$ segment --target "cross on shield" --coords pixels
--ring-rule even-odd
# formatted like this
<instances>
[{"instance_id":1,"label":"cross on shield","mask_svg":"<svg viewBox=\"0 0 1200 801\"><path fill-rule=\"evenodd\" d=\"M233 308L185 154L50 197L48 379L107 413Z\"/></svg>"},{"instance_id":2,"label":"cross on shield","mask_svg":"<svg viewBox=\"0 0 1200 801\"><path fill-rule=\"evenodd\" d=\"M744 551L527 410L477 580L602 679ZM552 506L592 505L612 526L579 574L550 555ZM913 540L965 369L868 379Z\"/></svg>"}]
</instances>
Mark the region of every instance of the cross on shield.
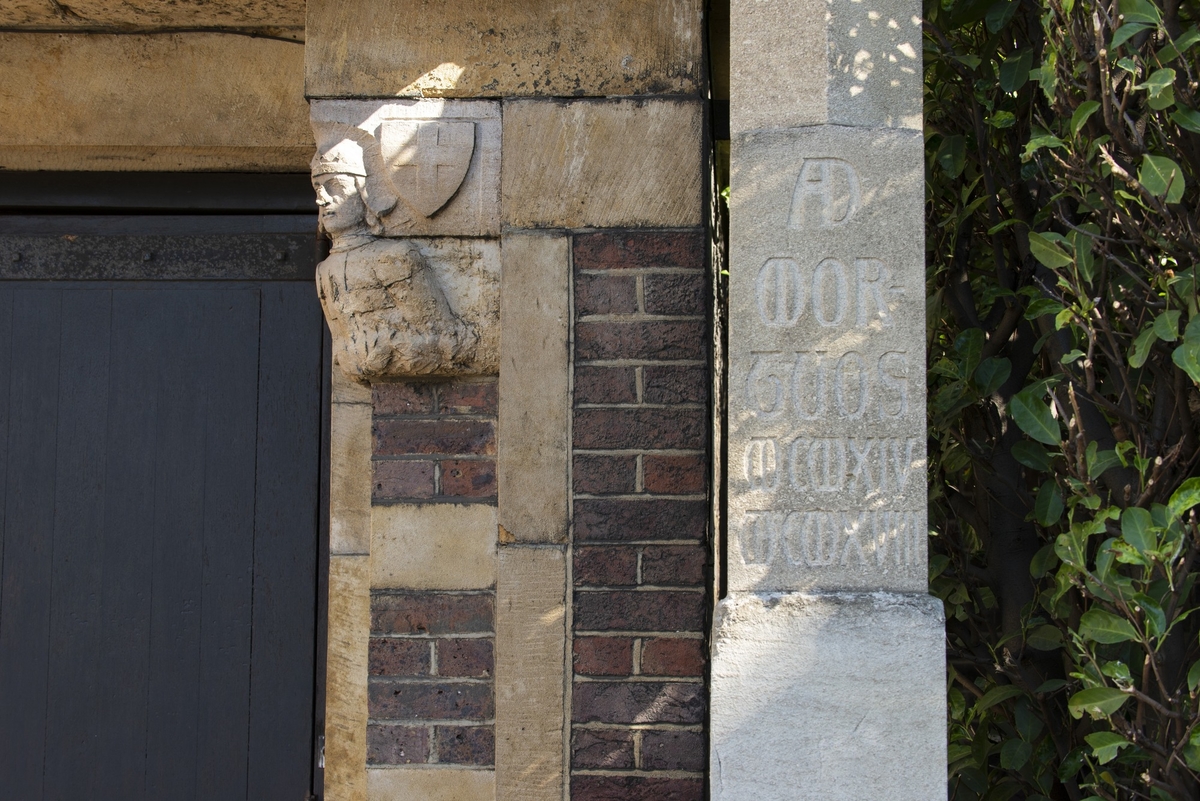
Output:
<instances>
[{"instance_id":1,"label":"cross on shield","mask_svg":"<svg viewBox=\"0 0 1200 801\"><path fill-rule=\"evenodd\" d=\"M468 121L387 120L381 124L379 143L388 178L397 195L413 210L426 217L431 217L447 204L461 186L470 164L475 144L475 124Z\"/></svg>"}]
</instances>

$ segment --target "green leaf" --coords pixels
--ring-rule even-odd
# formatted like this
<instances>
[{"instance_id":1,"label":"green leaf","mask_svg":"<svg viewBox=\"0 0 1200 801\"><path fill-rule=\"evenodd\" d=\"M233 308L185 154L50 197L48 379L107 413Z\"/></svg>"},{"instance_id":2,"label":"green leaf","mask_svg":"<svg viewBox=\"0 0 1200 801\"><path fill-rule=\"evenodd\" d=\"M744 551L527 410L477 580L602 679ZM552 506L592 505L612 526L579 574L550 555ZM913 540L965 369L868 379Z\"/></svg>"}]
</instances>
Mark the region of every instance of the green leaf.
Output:
<instances>
[{"instance_id":1,"label":"green leaf","mask_svg":"<svg viewBox=\"0 0 1200 801\"><path fill-rule=\"evenodd\" d=\"M1145 30L1153 28L1153 24L1142 22L1127 22L1117 29L1112 38L1110 50L1114 52L1116 48L1125 43L1128 39Z\"/></svg>"},{"instance_id":2,"label":"green leaf","mask_svg":"<svg viewBox=\"0 0 1200 801\"><path fill-rule=\"evenodd\" d=\"M1039 317L1050 314L1055 315L1059 313L1065 308L1062 303L1052 298L1037 298L1029 303L1026 309L1025 318L1029 320L1035 320Z\"/></svg>"},{"instance_id":3,"label":"green leaf","mask_svg":"<svg viewBox=\"0 0 1200 801\"><path fill-rule=\"evenodd\" d=\"M965 164L965 139L960 135L954 135L944 138L935 156L936 161L951 179L957 178L963 171Z\"/></svg>"},{"instance_id":4,"label":"green leaf","mask_svg":"<svg viewBox=\"0 0 1200 801\"><path fill-rule=\"evenodd\" d=\"M1187 340L1175 349L1172 355L1172 361L1181 369L1185 371L1194 382L1200 383L1200 340Z\"/></svg>"},{"instance_id":5,"label":"green leaf","mask_svg":"<svg viewBox=\"0 0 1200 801\"><path fill-rule=\"evenodd\" d=\"M1171 115L1171 119L1178 125L1186 130L1196 133L1200 133L1200 112L1186 107L1180 107Z\"/></svg>"},{"instance_id":6,"label":"green leaf","mask_svg":"<svg viewBox=\"0 0 1200 801\"><path fill-rule=\"evenodd\" d=\"M1165 614L1158 602L1144 593L1138 593L1133 596L1133 600L1142 611L1146 625L1147 634L1151 637L1161 637L1165 632L1167 627Z\"/></svg>"},{"instance_id":7,"label":"green leaf","mask_svg":"<svg viewBox=\"0 0 1200 801\"><path fill-rule=\"evenodd\" d=\"M999 69L999 84L1002 91L1011 93L1016 91L1028 81L1033 55L1031 49L1023 49L1006 58Z\"/></svg>"},{"instance_id":8,"label":"green leaf","mask_svg":"<svg viewBox=\"0 0 1200 801\"><path fill-rule=\"evenodd\" d=\"M983 711L995 705L1004 701L1023 694L1019 688L1013 685L997 685L987 692L976 702L975 707L976 711Z\"/></svg>"},{"instance_id":9,"label":"green leaf","mask_svg":"<svg viewBox=\"0 0 1200 801\"><path fill-rule=\"evenodd\" d=\"M1000 110L993 113L988 119L988 123L993 127L999 129L1003 129L1013 127L1016 122L1016 118L1013 113L1005 110Z\"/></svg>"},{"instance_id":10,"label":"green leaf","mask_svg":"<svg viewBox=\"0 0 1200 801\"><path fill-rule=\"evenodd\" d=\"M1130 351L1129 361L1130 365L1136 369L1142 367L1150 354L1152 346L1157 339L1157 335L1152 326L1148 326L1136 338Z\"/></svg>"},{"instance_id":11,"label":"green leaf","mask_svg":"<svg viewBox=\"0 0 1200 801\"><path fill-rule=\"evenodd\" d=\"M1040 233L1031 231L1028 235L1030 250L1033 256L1043 265L1052 269L1064 267L1072 263L1071 257L1044 235Z\"/></svg>"},{"instance_id":12,"label":"green leaf","mask_svg":"<svg viewBox=\"0 0 1200 801\"><path fill-rule=\"evenodd\" d=\"M1013 17L1019 5L1018 0L1002 0L1002 2L995 3L989 9L985 18L987 29L992 33L996 33L1008 24Z\"/></svg>"},{"instance_id":13,"label":"green leaf","mask_svg":"<svg viewBox=\"0 0 1200 801\"><path fill-rule=\"evenodd\" d=\"M1043 147L1056 148L1060 148L1065 146L1063 142L1056 136L1046 133L1042 133L1032 137L1027 144L1025 149L1022 154L1022 161L1029 161L1035 152Z\"/></svg>"},{"instance_id":14,"label":"green leaf","mask_svg":"<svg viewBox=\"0 0 1200 801\"><path fill-rule=\"evenodd\" d=\"M964 331L955 339L954 347L956 352L962 356L963 364L959 374L965 378L971 376L979 362L979 357L985 341L984 331L980 328L972 328Z\"/></svg>"},{"instance_id":15,"label":"green leaf","mask_svg":"<svg viewBox=\"0 0 1200 801\"><path fill-rule=\"evenodd\" d=\"M1185 180L1179 165L1171 159L1163 156L1147 155L1143 156L1142 165L1139 169L1138 179L1153 196L1165 198L1167 203L1177 203L1181 199L1185 189Z\"/></svg>"},{"instance_id":16,"label":"green leaf","mask_svg":"<svg viewBox=\"0 0 1200 801\"><path fill-rule=\"evenodd\" d=\"M1172 107L1175 103L1174 87L1168 87L1160 93L1149 96L1147 104L1152 110L1163 110Z\"/></svg>"},{"instance_id":17,"label":"green leaf","mask_svg":"<svg viewBox=\"0 0 1200 801\"><path fill-rule=\"evenodd\" d=\"M1118 8L1121 16L1125 22L1143 22L1157 25L1161 20L1161 15L1157 7L1148 0L1119 0Z\"/></svg>"},{"instance_id":18,"label":"green leaf","mask_svg":"<svg viewBox=\"0 0 1200 801\"><path fill-rule=\"evenodd\" d=\"M1183 513L1200 503L1200 478L1189 478L1181 484L1172 495L1168 505L1168 510L1171 517L1176 519L1181 517Z\"/></svg>"},{"instance_id":19,"label":"green leaf","mask_svg":"<svg viewBox=\"0 0 1200 801\"><path fill-rule=\"evenodd\" d=\"M1093 752L1099 764L1106 764L1114 759L1122 748L1132 745L1128 740L1113 732L1097 732L1085 736L1085 741L1093 748Z\"/></svg>"},{"instance_id":20,"label":"green leaf","mask_svg":"<svg viewBox=\"0 0 1200 801\"><path fill-rule=\"evenodd\" d=\"M1156 55L1157 60L1161 63L1166 64L1188 50L1200 40L1200 33L1194 25L1183 33L1179 38L1160 49Z\"/></svg>"},{"instance_id":21,"label":"green leaf","mask_svg":"<svg viewBox=\"0 0 1200 801\"><path fill-rule=\"evenodd\" d=\"M1129 699L1129 695L1119 690L1105 687L1097 687L1083 690L1072 696L1068 702L1069 713L1078 720L1084 713L1088 713L1093 719L1103 718L1116 712Z\"/></svg>"},{"instance_id":22,"label":"green leaf","mask_svg":"<svg viewBox=\"0 0 1200 801\"><path fill-rule=\"evenodd\" d=\"M1056 650L1062 646L1063 640L1061 631L1055 626L1047 624L1043 624L1030 631L1026 639L1026 644L1030 647L1040 651L1051 651Z\"/></svg>"},{"instance_id":23,"label":"green leaf","mask_svg":"<svg viewBox=\"0 0 1200 801\"><path fill-rule=\"evenodd\" d=\"M1155 97L1174 84L1176 76L1175 70L1168 68L1161 68L1156 70L1142 83L1135 86L1134 88L1140 90L1145 90L1149 93L1151 97Z\"/></svg>"},{"instance_id":24,"label":"green leaf","mask_svg":"<svg viewBox=\"0 0 1200 801\"><path fill-rule=\"evenodd\" d=\"M1153 326L1155 333L1160 340L1167 342L1174 342L1178 337L1178 328L1181 312L1177 310L1170 310L1162 313L1157 316L1154 321Z\"/></svg>"},{"instance_id":25,"label":"green leaf","mask_svg":"<svg viewBox=\"0 0 1200 801\"><path fill-rule=\"evenodd\" d=\"M1122 512L1121 519L1122 538L1140 553L1154 550L1157 546L1157 539L1151 530L1153 527L1151 515L1147 510L1137 507L1129 507Z\"/></svg>"},{"instance_id":26,"label":"green leaf","mask_svg":"<svg viewBox=\"0 0 1200 801\"><path fill-rule=\"evenodd\" d=\"M1003 768L1016 771L1021 769L1028 761L1032 751L1030 744L1020 739L1011 739L1002 746L1000 754L1000 763Z\"/></svg>"},{"instance_id":27,"label":"green leaf","mask_svg":"<svg viewBox=\"0 0 1200 801\"><path fill-rule=\"evenodd\" d=\"M1090 283L1093 277L1095 258L1092 250L1093 240L1092 236L1080 231L1073 231L1070 236L1074 251L1075 263L1084 281Z\"/></svg>"},{"instance_id":28,"label":"green leaf","mask_svg":"<svg viewBox=\"0 0 1200 801\"><path fill-rule=\"evenodd\" d=\"M1009 377L1011 373L1011 363L1007 358L999 357L990 357L979 364L974 373L974 380L981 395L987 396L993 394Z\"/></svg>"},{"instance_id":29,"label":"green leaf","mask_svg":"<svg viewBox=\"0 0 1200 801\"><path fill-rule=\"evenodd\" d=\"M1129 641L1138 639L1138 633L1131 623L1124 619L1101 609L1092 609L1082 615L1079 627L1079 635L1085 639L1106 644L1110 644Z\"/></svg>"},{"instance_id":30,"label":"green leaf","mask_svg":"<svg viewBox=\"0 0 1200 801\"><path fill-rule=\"evenodd\" d=\"M1026 389L1013 396L1008 409L1019 427L1032 438L1045 444L1056 446L1060 444L1060 432L1058 423L1054 418L1050 408L1039 396Z\"/></svg>"},{"instance_id":31,"label":"green leaf","mask_svg":"<svg viewBox=\"0 0 1200 801\"><path fill-rule=\"evenodd\" d=\"M1187 677L1187 680L1189 691L1195 692L1200 685L1200 661L1197 661L1189 670Z\"/></svg>"},{"instance_id":32,"label":"green leaf","mask_svg":"<svg viewBox=\"0 0 1200 801\"><path fill-rule=\"evenodd\" d=\"M1085 458L1089 479L1094 480L1110 468L1120 466L1120 460L1115 450L1099 450L1097 444L1094 440L1088 446L1085 452Z\"/></svg>"},{"instance_id":33,"label":"green leaf","mask_svg":"<svg viewBox=\"0 0 1200 801\"><path fill-rule=\"evenodd\" d=\"M1041 472L1048 472L1050 468L1051 458L1050 454L1034 443L1026 440L1021 440L1013 445L1011 449L1012 456L1022 465Z\"/></svg>"},{"instance_id":34,"label":"green leaf","mask_svg":"<svg viewBox=\"0 0 1200 801\"><path fill-rule=\"evenodd\" d=\"M1078 349L1073 349L1062 357L1061 356L1060 363L1065 365L1069 365L1082 358L1086 355L1084 352Z\"/></svg>"},{"instance_id":35,"label":"green leaf","mask_svg":"<svg viewBox=\"0 0 1200 801\"><path fill-rule=\"evenodd\" d=\"M1051 480L1043 483L1037 494L1034 507L1034 518L1041 526L1050 526L1056 524L1061 518L1064 507L1063 501L1057 484Z\"/></svg>"}]
</instances>

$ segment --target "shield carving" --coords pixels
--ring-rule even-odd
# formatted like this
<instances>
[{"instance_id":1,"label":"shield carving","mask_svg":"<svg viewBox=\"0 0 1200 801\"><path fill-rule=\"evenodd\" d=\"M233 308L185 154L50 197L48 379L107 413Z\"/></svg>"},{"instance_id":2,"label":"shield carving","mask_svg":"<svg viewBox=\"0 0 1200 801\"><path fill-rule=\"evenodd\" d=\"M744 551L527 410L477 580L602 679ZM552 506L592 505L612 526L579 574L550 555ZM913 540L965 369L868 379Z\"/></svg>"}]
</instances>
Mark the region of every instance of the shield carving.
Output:
<instances>
[{"instance_id":1,"label":"shield carving","mask_svg":"<svg viewBox=\"0 0 1200 801\"><path fill-rule=\"evenodd\" d=\"M461 186L470 164L475 144L475 124L469 121L407 120L387 120L381 123L379 142L387 177L396 193L413 210L426 217L431 217L447 204Z\"/></svg>"}]
</instances>

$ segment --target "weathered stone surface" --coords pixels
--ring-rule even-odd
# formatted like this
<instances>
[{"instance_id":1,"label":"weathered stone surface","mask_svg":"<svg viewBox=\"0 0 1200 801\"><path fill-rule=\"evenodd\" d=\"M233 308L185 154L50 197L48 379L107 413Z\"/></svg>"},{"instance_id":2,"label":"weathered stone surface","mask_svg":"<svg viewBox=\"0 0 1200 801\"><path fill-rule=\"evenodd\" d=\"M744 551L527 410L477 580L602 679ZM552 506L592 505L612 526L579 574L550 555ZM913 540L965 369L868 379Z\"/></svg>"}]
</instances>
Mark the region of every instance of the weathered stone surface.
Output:
<instances>
[{"instance_id":1,"label":"weathered stone surface","mask_svg":"<svg viewBox=\"0 0 1200 801\"><path fill-rule=\"evenodd\" d=\"M521 228L545 227L558 228L643 226L667 227L699 225L703 221L702 184L703 161L702 104L698 101L644 99L616 101L588 100L554 102L519 100L505 103L502 196L503 222Z\"/></svg>"},{"instance_id":2,"label":"weathered stone surface","mask_svg":"<svg viewBox=\"0 0 1200 801\"><path fill-rule=\"evenodd\" d=\"M410 504L373 507L371 513L371 584L373 589L456 590L483 589L494 586L496 578L496 508L485 504Z\"/></svg>"},{"instance_id":3,"label":"weathered stone surface","mask_svg":"<svg viewBox=\"0 0 1200 801\"><path fill-rule=\"evenodd\" d=\"M351 174L362 178L365 209L374 234L389 236L449 235L476 236L499 234L499 201L501 138L500 104L494 100L317 100L312 102L312 125L318 148L318 158L314 160L314 174L349 169Z\"/></svg>"},{"instance_id":4,"label":"weathered stone surface","mask_svg":"<svg viewBox=\"0 0 1200 801\"><path fill-rule=\"evenodd\" d=\"M868 3L851 0L733 0L730 37L735 58L731 81L731 125L734 133L760 129L793 127L823 123L867 127L896 127L922 129L921 84L922 76L920 6L910 0L874 0Z\"/></svg>"},{"instance_id":5,"label":"weathered stone surface","mask_svg":"<svg viewBox=\"0 0 1200 801\"><path fill-rule=\"evenodd\" d=\"M368 697L368 674L371 604L369 584L369 557L332 555L330 559L325 727L325 797L332 801L366 801L368 796L366 776Z\"/></svg>"},{"instance_id":6,"label":"weathered stone surface","mask_svg":"<svg viewBox=\"0 0 1200 801\"><path fill-rule=\"evenodd\" d=\"M67 28L91 28L101 26L244 27L297 28L302 29L305 23L305 3L301 0L207 0L203 2L179 3L172 0L142 0L137 3L114 3L107 0L72 0L67 4L35 0L0 0L0 27L17 26ZM301 30L296 33L297 38L303 38Z\"/></svg>"},{"instance_id":7,"label":"weathered stone surface","mask_svg":"<svg viewBox=\"0 0 1200 801\"><path fill-rule=\"evenodd\" d=\"M297 43L207 33L146 36L0 33L0 74L7 76L0 88L0 170L166 170L304 171L313 151L302 84L303 47Z\"/></svg>"},{"instance_id":8,"label":"weathered stone surface","mask_svg":"<svg viewBox=\"0 0 1200 801\"><path fill-rule=\"evenodd\" d=\"M372 440L372 410L369 404L334 402L331 406L330 431L330 554L369 554L371 524Z\"/></svg>"},{"instance_id":9,"label":"weathered stone surface","mask_svg":"<svg viewBox=\"0 0 1200 801\"><path fill-rule=\"evenodd\" d=\"M510 234L503 239L503 286L501 294L500 395L497 430L499 523L518 542L561 542L566 540L568 520L569 389L568 385L569 273L569 246L566 237L522 234Z\"/></svg>"},{"instance_id":10,"label":"weathered stone surface","mask_svg":"<svg viewBox=\"0 0 1200 801\"><path fill-rule=\"evenodd\" d=\"M496 607L496 749L497 801L559 801L563 798L565 641L566 559L560 547L509 545L500 547Z\"/></svg>"},{"instance_id":11,"label":"weathered stone surface","mask_svg":"<svg viewBox=\"0 0 1200 801\"><path fill-rule=\"evenodd\" d=\"M337 362L352 378L367 379L419 375L494 375L498 368L500 251L495 240L438 238L434 239L387 239L365 236L358 238L345 233L335 237L334 250L317 268L318 291L333 338ZM324 209L321 216L328 228L328 214ZM343 205L353 199L343 195Z\"/></svg>"},{"instance_id":12,"label":"weathered stone surface","mask_svg":"<svg viewBox=\"0 0 1200 801\"><path fill-rule=\"evenodd\" d=\"M703 3L698 0L665 0L651 4L637 0L599 0L587 3L558 0L533 4L508 0L462 0L377 3L364 0L311 0L308 5L307 90L310 97L481 96L594 96L697 93L702 85Z\"/></svg>"},{"instance_id":13,"label":"weathered stone surface","mask_svg":"<svg viewBox=\"0 0 1200 801\"><path fill-rule=\"evenodd\" d=\"M415 766L407 767L372 768L366 771L368 791L366 797L370 801L397 801L410 799L424 801L492 801L496 798L495 785L496 773L491 770L467 769L454 767Z\"/></svg>"},{"instance_id":14,"label":"weathered stone surface","mask_svg":"<svg viewBox=\"0 0 1200 801\"><path fill-rule=\"evenodd\" d=\"M922 592L926 590L926 534L924 342L923 152L920 132L819 127L744 135L734 140L731 200L731 263L730 366L729 581L731 590L888 589Z\"/></svg>"},{"instance_id":15,"label":"weathered stone surface","mask_svg":"<svg viewBox=\"0 0 1200 801\"><path fill-rule=\"evenodd\" d=\"M879 594L743 595L721 601L714 626L711 731L711 790L714 801L757 801L786 798L798 801L862 801L868 799L927 801L946 797L945 759L944 686L943 622L941 601L930 596Z\"/></svg>"},{"instance_id":16,"label":"weathered stone surface","mask_svg":"<svg viewBox=\"0 0 1200 801\"><path fill-rule=\"evenodd\" d=\"M343 403L372 405L372 388L369 383L352 380L341 370L331 370L331 399L333 403Z\"/></svg>"}]
</instances>

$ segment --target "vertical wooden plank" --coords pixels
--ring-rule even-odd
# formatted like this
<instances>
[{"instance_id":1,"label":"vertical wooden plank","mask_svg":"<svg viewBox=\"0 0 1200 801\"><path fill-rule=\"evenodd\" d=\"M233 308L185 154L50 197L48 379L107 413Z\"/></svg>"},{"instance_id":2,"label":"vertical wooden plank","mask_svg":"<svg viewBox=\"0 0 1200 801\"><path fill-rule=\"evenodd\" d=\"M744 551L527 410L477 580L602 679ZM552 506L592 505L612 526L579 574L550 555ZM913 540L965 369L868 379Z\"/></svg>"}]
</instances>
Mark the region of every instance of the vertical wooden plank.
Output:
<instances>
[{"instance_id":1,"label":"vertical wooden plank","mask_svg":"<svg viewBox=\"0 0 1200 801\"><path fill-rule=\"evenodd\" d=\"M170 311L155 293L132 288L113 291L112 353L109 376L109 416L107 429L108 477L104 518L102 568L105 576L100 625L101 641L96 660L105 685L94 699L97 717L107 723L102 736L97 737L95 762L87 768L95 778L94 798L145 799L150 631L154 542L152 522L155 511L158 395L164 348L158 334L171 326Z\"/></svg>"},{"instance_id":2,"label":"vertical wooden plank","mask_svg":"<svg viewBox=\"0 0 1200 801\"><path fill-rule=\"evenodd\" d=\"M0 753L0 786L9 798L42 799L50 609L49 589L51 576L59 364L61 291L54 290L16 290L14 296L10 345L8 459L21 468L7 471L3 576L3 615L0 619Z\"/></svg>"},{"instance_id":3,"label":"vertical wooden plank","mask_svg":"<svg viewBox=\"0 0 1200 801\"><path fill-rule=\"evenodd\" d=\"M309 789L313 708L317 542L319 499L321 360L323 329L317 299L306 284L271 284L263 287L254 568L254 641L252 659L249 798L303 798Z\"/></svg>"},{"instance_id":4,"label":"vertical wooden plank","mask_svg":"<svg viewBox=\"0 0 1200 801\"><path fill-rule=\"evenodd\" d=\"M205 344L193 368L211 388L201 418L207 432L206 447L199 465L204 474L203 574L202 635L200 646L200 697L195 782L198 799L237 799L246 798L250 693L252 574L254 531L256 432L258 410L259 292L253 287L203 293Z\"/></svg>"},{"instance_id":5,"label":"vertical wooden plank","mask_svg":"<svg viewBox=\"0 0 1200 801\"><path fill-rule=\"evenodd\" d=\"M154 461L155 467L154 513L149 533L152 561L150 583L151 600L146 755L146 798L196 799L196 718L199 712L199 665L201 630L202 553L205 429L202 413L207 392L221 392L220 385L212 386L213 375L197 375L198 355L210 347L207 315L203 309L206 293L193 290L149 290L165 313L170 324L153 333L160 344L159 364L144 366L158 381Z\"/></svg>"},{"instance_id":6,"label":"vertical wooden plank","mask_svg":"<svg viewBox=\"0 0 1200 801\"><path fill-rule=\"evenodd\" d=\"M72 289L63 291L56 472L54 499L55 518L50 599L51 603L45 761L45 796L52 799L93 797L87 767L94 763L94 743L107 729L106 722L94 716L93 696L105 690L94 659L100 645L100 600L103 594L102 543L107 444L108 379L112 292L106 289Z\"/></svg>"}]
</instances>

